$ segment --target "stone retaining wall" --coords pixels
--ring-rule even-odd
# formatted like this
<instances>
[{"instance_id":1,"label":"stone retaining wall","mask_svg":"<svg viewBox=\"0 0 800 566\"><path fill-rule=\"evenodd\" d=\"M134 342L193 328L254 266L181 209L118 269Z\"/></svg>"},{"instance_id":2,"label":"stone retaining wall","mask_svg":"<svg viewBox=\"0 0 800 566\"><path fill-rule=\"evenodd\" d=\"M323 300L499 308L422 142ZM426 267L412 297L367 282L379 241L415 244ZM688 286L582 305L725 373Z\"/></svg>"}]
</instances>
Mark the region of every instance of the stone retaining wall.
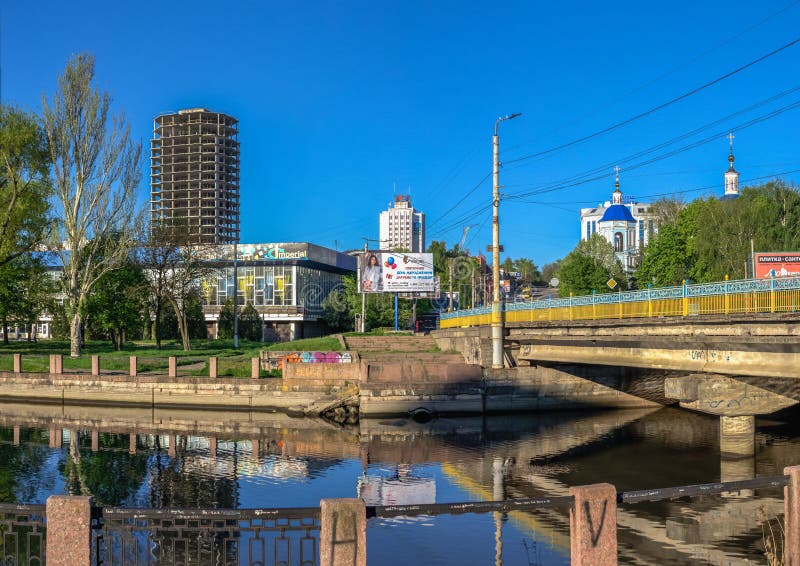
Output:
<instances>
[{"instance_id":1,"label":"stone retaining wall","mask_svg":"<svg viewBox=\"0 0 800 566\"><path fill-rule=\"evenodd\" d=\"M289 391L281 379L254 380L235 378L222 378L146 376L131 377L125 376L94 376L86 374L53 375L49 374L0 372L0 398L12 400L30 400L63 404L132 405L136 406L209 408L241 410L264 409L281 409L313 402L319 395L313 392Z\"/></svg>"}]
</instances>

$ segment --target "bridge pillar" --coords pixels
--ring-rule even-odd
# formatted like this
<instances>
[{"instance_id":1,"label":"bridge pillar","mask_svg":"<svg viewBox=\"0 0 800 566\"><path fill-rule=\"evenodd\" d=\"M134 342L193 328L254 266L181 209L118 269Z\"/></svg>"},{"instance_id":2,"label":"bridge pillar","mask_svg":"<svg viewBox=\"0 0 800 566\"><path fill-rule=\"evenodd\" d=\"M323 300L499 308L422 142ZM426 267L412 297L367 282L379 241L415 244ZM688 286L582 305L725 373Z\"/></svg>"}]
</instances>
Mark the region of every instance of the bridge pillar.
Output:
<instances>
[{"instance_id":1,"label":"bridge pillar","mask_svg":"<svg viewBox=\"0 0 800 566\"><path fill-rule=\"evenodd\" d=\"M752 458L755 453L755 418L753 415L737 416L729 416L721 415L720 420L720 453L723 458Z\"/></svg>"},{"instance_id":2,"label":"bridge pillar","mask_svg":"<svg viewBox=\"0 0 800 566\"><path fill-rule=\"evenodd\" d=\"M769 414L796 404L797 400L754 385L745 378L734 379L726 376L710 374L694 374L686 376L665 379L665 396L680 400L680 406L720 417L720 454L723 459L753 458L755 453L755 415Z\"/></svg>"}]
</instances>

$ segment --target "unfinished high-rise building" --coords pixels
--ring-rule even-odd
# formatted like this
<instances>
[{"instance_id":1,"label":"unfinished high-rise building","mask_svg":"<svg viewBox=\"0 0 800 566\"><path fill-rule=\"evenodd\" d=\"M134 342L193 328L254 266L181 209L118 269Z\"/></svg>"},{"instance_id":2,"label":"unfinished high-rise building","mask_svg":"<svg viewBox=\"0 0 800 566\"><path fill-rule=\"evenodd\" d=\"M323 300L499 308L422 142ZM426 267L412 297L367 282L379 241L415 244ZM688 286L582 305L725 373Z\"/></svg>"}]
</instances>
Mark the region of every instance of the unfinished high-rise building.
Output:
<instances>
[{"instance_id":1,"label":"unfinished high-rise building","mask_svg":"<svg viewBox=\"0 0 800 566\"><path fill-rule=\"evenodd\" d=\"M240 153L238 138L238 119L199 107L156 117L154 121L153 138L151 142L151 219L154 224L167 222L184 227L193 241L210 244L229 244L239 241L240 211L239 205Z\"/></svg>"}]
</instances>

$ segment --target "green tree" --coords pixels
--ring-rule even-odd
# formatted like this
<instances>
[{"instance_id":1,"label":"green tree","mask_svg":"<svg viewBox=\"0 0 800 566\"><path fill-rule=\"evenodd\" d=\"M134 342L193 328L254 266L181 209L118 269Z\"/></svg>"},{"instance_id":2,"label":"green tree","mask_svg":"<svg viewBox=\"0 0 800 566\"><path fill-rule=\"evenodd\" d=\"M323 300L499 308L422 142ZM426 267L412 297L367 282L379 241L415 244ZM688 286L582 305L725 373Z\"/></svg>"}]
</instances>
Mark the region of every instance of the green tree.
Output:
<instances>
[{"instance_id":1,"label":"green tree","mask_svg":"<svg viewBox=\"0 0 800 566\"><path fill-rule=\"evenodd\" d=\"M550 281L555 277L558 270L562 261L561 259L560 259L553 262L546 264L542 267L541 274L541 278L543 282L549 285Z\"/></svg>"},{"instance_id":2,"label":"green tree","mask_svg":"<svg viewBox=\"0 0 800 566\"><path fill-rule=\"evenodd\" d=\"M524 258L520 258L514 261L517 272L518 270L521 275L521 279L524 283L531 284L536 283L541 281L541 274L538 268L532 259Z\"/></svg>"},{"instance_id":3,"label":"green tree","mask_svg":"<svg viewBox=\"0 0 800 566\"><path fill-rule=\"evenodd\" d=\"M610 278L616 279L618 285L623 289L627 287L626 278L621 263L616 257L612 243L607 242L600 234L594 234L587 240L581 240L573 251L568 254L561 262L556 275L560 281L560 295L565 296L570 294L581 295L588 294L595 290L599 292L609 290L606 283Z\"/></svg>"},{"instance_id":4,"label":"green tree","mask_svg":"<svg viewBox=\"0 0 800 566\"><path fill-rule=\"evenodd\" d=\"M361 296L357 287L355 276L349 275L343 277L341 286L333 291L323 302L323 319L332 329L345 330L353 328L353 322L357 313L361 313ZM383 327L394 327L394 295L390 293L367 293L366 298L366 330ZM412 314L412 302L408 300L399 300L399 328L409 328ZM425 312L425 308L429 308L429 302L418 302L418 314Z\"/></svg>"},{"instance_id":5,"label":"green tree","mask_svg":"<svg viewBox=\"0 0 800 566\"><path fill-rule=\"evenodd\" d=\"M143 268L129 259L123 266L102 276L94 287L87 303L86 326L91 335L109 337L115 350L121 350L127 338L141 331L142 325L142 315L145 305L143 290L147 287Z\"/></svg>"},{"instance_id":6,"label":"green tree","mask_svg":"<svg viewBox=\"0 0 800 566\"><path fill-rule=\"evenodd\" d=\"M53 246L59 249L63 270L62 280L66 311L70 319L70 352L73 357L80 356L82 344L82 316L86 311L86 304L93 287L104 274L117 268L125 262L131 248L138 216L135 194L141 177L141 146L130 139L130 129L122 116L110 115L110 95L94 87L94 57L80 54L69 61L51 101L43 100L44 129L46 134L54 180L54 191L58 224L53 236Z\"/></svg>"},{"instance_id":7,"label":"green tree","mask_svg":"<svg viewBox=\"0 0 800 566\"><path fill-rule=\"evenodd\" d=\"M238 329L239 337L251 341L260 341L262 338L262 320L254 306L249 302L243 307L239 304L239 312ZM220 311L218 322L218 337L226 339L234 338L234 316L233 299L229 298L225 302Z\"/></svg>"},{"instance_id":8,"label":"green tree","mask_svg":"<svg viewBox=\"0 0 800 566\"><path fill-rule=\"evenodd\" d=\"M233 299L229 297L221 307L218 320L217 331L218 338L223 339L229 339L233 338L234 332L234 320Z\"/></svg>"},{"instance_id":9,"label":"green tree","mask_svg":"<svg viewBox=\"0 0 800 566\"><path fill-rule=\"evenodd\" d=\"M200 295L197 291L191 291L186 296L183 303L181 311L183 314L184 320L179 323L175 309L163 309L161 316L160 326L161 337L164 339L170 339L179 340L183 345L186 340L207 338L208 332L202 307ZM180 324L184 325L185 333L185 340L184 333L180 328Z\"/></svg>"},{"instance_id":10,"label":"green tree","mask_svg":"<svg viewBox=\"0 0 800 566\"><path fill-rule=\"evenodd\" d=\"M49 157L46 137L36 118L12 107L0 105L0 266L30 251L45 238L50 223L48 200L52 192L49 174Z\"/></svg>"},{"instance_id":11,"label":"green tree","mask_svg":"<svg viewBox=\"0 0 800 566\"><path fill-rule=\"evenodd\" d=\"M650 241L643 251L642 261L636 273L637 279L641 285L651 284L658 286L680 285L685 279L689 278L693 265L692 258L688 252L686 239L677 226L672 224L662 225L657 237Z\"/></svg>"},{"instance_id":12,"label":"green tree","mask_svg":"<svg viewBox=\"0 0 800 566\"><path fill-rule=\"evenodd\" d=\"M246 340L253 341L260 341L262 338L262 320L254 306L249 301L244 307L239 314L238 328L240 337Z\"/></svg>"},{"instance_id":13,"label":"green tree","mask_svg":"<svg viewBox=\"0 0 800 566\"><path fill-rule=\"evenodd\" d=\"M48 274L41 257L25 254L0 266L0 321L4 336L4 342L8 344L8 330L9 324L15 324L28 329L28 337L29 341L36 339L36 333L32 331L42 315L48 311L52 311L55 304L54 297L56 290L56 283Z\"/></svg>"}]
</instances>

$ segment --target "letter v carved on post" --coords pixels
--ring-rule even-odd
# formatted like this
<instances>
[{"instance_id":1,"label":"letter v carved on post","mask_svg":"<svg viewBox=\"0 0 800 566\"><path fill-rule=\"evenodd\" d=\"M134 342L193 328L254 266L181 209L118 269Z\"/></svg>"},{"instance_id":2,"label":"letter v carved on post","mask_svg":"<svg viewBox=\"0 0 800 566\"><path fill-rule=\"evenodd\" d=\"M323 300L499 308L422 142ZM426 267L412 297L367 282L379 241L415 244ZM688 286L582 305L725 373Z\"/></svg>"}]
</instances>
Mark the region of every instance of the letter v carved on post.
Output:
<instances>
[{"instance_id":1,"label":"letter v carved on post","mask_svg":"<svg viewBox=\"0 0 800 566\"><path fill-rule=\"evenodd\" d=\"M595 484L593 485L571 487L569 492L575 500L570 510L570 532L571 562L572 566L617 566L616 488L610 484Z\"/></svg>"},{"instance_id":2,"label":"letter v carved on post","mask_svg":"<svg viewBox=\"0 0 800 566\"><path fill-rule=\"evenodd\" d=\"M608 501L604 499L599 523L596 533L593 524L593 520L589 501L584 501L584 509L592 547L596 547L601 535L605 521L608 503Z\"/></svg>"}]
</instances>

